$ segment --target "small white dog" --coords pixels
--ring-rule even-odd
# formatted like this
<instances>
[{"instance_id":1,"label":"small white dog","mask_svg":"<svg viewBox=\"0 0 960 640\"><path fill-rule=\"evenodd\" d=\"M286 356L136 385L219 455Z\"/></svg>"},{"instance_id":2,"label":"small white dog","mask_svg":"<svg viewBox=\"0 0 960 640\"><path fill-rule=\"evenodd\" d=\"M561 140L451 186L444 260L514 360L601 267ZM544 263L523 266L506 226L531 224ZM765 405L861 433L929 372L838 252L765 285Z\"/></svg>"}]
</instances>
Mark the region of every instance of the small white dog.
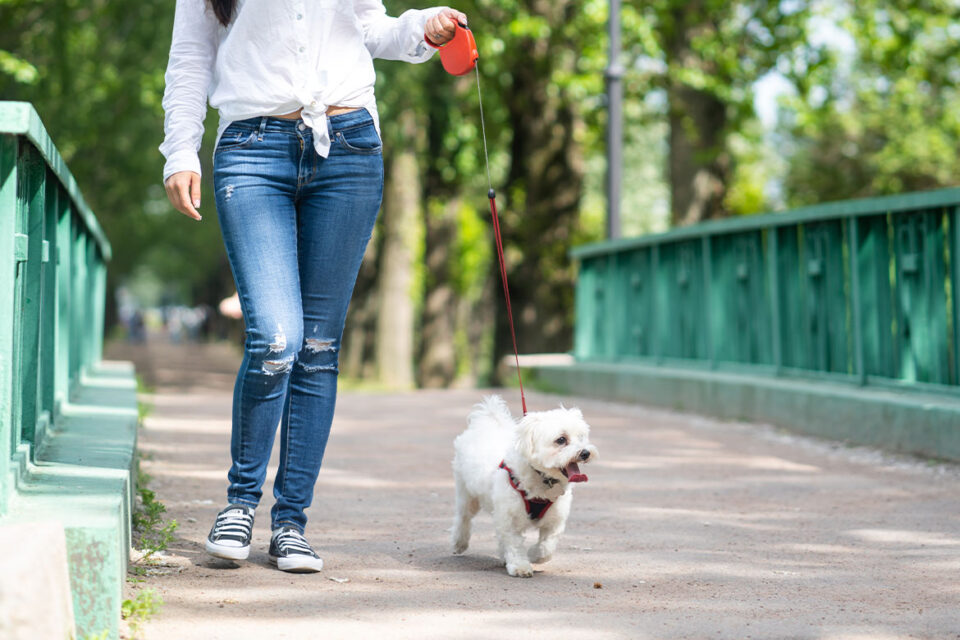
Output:
<instances>
[{"instance_id":1,"label":"small white dog","mask_svg":"<svg viewBox=\"0 0 960 640\"><path fill-rule=\"evenodd\" d=\"M547 562L554 553L559 537L564 531L572 500L570 483L587 481L587 476L581 473L578 464L596 459L597 449L588 442L589 429L579 409L559 409L529 413L518 422L514 421L505 402L499 396L488 396L468 416L468 428L455 439L453 467L456 489L456 510L452 536L453 552L458 555L467 549L471 531L471 520L481 508L492 513L501 555L510 576L530 578L533 574L531 563ZM539 529L539 540L528 552L525 548L524 533L531 528Z\"/></svg>"}]
</instances>

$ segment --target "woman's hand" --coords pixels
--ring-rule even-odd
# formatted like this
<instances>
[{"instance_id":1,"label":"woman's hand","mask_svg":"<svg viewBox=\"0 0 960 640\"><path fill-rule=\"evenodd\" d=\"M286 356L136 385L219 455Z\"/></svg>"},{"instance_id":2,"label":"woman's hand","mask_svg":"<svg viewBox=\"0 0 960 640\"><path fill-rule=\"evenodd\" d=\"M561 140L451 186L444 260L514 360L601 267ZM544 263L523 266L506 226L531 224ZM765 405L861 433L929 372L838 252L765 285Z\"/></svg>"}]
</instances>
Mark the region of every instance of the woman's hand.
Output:
<instances>
[{"instance_id":1,"label":"woman's hand","mask_svg":"<svg viewBox=\"0 0 960 640\"><path fill-rule=\"evenodd\" d=\"M458 22L463 26L467 26L467 18L465 14L453 9L445 8L426 22L425 27L425 36L432 43L437 46L444 45L452 39L455 33L455 27Z\"/></svg>"},{"instance_id":2,"label":"woman's hand","mask_svg":"<svg viewBox=\"0 0 960 640\"><path fill-rule=\"evenodd\" d=\"M180 212L196 220L202 220L201 216L197 210L200 206L200 175L192 171L183 171L172 174L168 177L164 184L170 202Z\"/></svg>"}]
</instances>

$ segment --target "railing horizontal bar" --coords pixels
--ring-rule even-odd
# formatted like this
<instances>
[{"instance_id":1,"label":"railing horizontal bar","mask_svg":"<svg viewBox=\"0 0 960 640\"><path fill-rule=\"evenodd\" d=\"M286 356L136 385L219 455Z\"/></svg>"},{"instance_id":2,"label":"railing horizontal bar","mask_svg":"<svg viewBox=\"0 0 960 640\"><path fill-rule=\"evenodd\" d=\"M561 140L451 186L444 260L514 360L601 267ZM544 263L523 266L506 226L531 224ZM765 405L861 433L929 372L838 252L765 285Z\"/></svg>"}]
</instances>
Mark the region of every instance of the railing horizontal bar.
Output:
<instances>
[{"instance_id":1,"label":"railing horizontal bar","mask_svg":"<svg viewBox=\"0 0 960 640\"><path fill-rule=\"evenodd\" d=\"M47 164L63 185L75 205L75 210L84 222L89 232L96 240L101 253L105 260L110 260L112 253L110 244L92 211L86 203L72 174L51 139L33 105L25 102L0 101L0 134L26 137L37 149Z\"/></svg>"},{"instance_id":2,"label":"railing horizontal bar","mask_svg":"<svg viewBox=\"0 0 960 640\"><path fill-rule=\"evenodd\" d=\"M864 382L860 376L854 375L793 368L777 368L771 365L751 364L721 361L712 363L706 360L675 358L631 356L616 358L578 358L578 362L584 363L633 365L654 367L660 369L685 369L698 371L770 377L779 371L785 378L818 382L827 382L852 386L863 386ZM960 388L952 386L933 383L909 382L876 376L867 376L866 382L870 387L898 392L923 393L960 397Z\"/></svg>"},{"instance_id":3,"label":"railing horizontal bar","mask_svg":"<svg viewBox=\"0 0 960 640\"><path fill-rule=\"evenodd\" d=\"M683 240L688 240L707 236L750 231L843 218L886 214L893 211L900 212L960 206L960 187L932 191L835 202L795 209L788 211L738 217L706 222L661 233L584 245L572 249L569 254L575 258L583 258Z\"/></svg>"}]
</instances>

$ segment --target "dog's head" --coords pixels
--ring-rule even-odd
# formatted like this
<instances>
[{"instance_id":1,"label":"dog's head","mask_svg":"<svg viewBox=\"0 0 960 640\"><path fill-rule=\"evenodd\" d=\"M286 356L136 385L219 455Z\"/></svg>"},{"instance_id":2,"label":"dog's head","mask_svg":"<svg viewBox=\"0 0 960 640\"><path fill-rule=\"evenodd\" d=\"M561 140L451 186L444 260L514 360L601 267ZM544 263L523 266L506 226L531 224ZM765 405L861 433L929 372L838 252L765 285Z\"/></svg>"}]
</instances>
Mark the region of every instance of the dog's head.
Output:
<instances>
[{"instance_id":1,"label":"dog's head","mask_svg":"<svg viewBox=\"0 0 960 640\"><path fill-rule=\"evenodd\" d=\"M585 482L588 476L580 472L579 464L594 460L597 456L597 449L589 441L589 428L578 408L567 409L562 407L554 410L528 413L518 424L517 449L531 466L548 476L559 479L564 478L571 482Z\"/></svg>"}]
</instances>

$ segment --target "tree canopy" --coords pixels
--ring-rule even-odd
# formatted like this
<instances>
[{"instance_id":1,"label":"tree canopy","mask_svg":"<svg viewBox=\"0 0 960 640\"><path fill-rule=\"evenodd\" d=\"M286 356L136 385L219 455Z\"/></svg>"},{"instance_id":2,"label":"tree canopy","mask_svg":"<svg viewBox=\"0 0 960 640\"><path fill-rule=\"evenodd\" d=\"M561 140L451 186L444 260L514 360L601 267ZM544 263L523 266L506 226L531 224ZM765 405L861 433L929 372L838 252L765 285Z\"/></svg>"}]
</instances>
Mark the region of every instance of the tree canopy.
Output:
<instances>
[{"instance_id":1,"label":"tree canopy","mask_svg":"<svg viewBox=\"0 0 960 640\"><path fill-rule=\"evenodd\" d=\"M796 204L952 185L958 168L960 7L950 0L786 0L771 3L758 0L628 0L622 10L626 143L624 227L628 233ZM141 0L135 3L100 0L0 0L0 96L33 102L115 247L110 284L148 279L182 302L214 304L233 290L219 235L209 175L216 115L211 113L201 159L204 164L203 222L195 224L172 209L160 184L163 80L173 20L171 0ZM492 251L475 77L449 77L435 60L421 66L378 61L378 90L388 179L386 200L353 306L357 374L372 371L365 363L390 361L375 353L402 353L414 360L419 384L446 385L461 377L484 379L508 347ZM465 0L456 6L467 13L478 43L492 178L501 206L507 260L522 351L565 350L570 346L574 266L567 255L572 245L599 238L603 230L603 197L607 2L603 0ZM774 76L785 86L775 131L765 130L754 113L757 83ZM407 306L401 326L383 321L381 305ZM392 15L421 3L387 0ZM404 345L383 338L387 331L405 334Z\"/></svg>"}]
</instances>

